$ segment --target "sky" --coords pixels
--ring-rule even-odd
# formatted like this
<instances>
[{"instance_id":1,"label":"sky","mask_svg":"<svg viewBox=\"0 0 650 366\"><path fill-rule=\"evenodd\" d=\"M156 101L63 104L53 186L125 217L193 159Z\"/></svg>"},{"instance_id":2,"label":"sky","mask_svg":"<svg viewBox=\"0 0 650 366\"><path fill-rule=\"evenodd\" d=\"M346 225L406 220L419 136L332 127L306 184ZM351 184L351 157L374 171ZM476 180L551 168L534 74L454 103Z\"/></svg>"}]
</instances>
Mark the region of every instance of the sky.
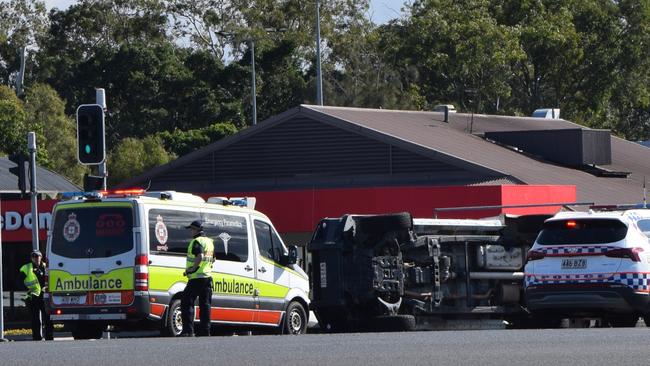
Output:
<instances>
[{"instance_id":1,"label":"sky","mask_svg":"<svg viewBox=\"0 0 650 366\"><path fill-rule=\"evenodd\" d=\"M377 24L382 24L387 22L392 19L400 17L401 8L404 4L405 0L370 0L370 9L369 13L372 20ZM48 9L55 7L61 9L65 9L75 2L75 0L44 0Z\"/></svg>"}]
</instances>

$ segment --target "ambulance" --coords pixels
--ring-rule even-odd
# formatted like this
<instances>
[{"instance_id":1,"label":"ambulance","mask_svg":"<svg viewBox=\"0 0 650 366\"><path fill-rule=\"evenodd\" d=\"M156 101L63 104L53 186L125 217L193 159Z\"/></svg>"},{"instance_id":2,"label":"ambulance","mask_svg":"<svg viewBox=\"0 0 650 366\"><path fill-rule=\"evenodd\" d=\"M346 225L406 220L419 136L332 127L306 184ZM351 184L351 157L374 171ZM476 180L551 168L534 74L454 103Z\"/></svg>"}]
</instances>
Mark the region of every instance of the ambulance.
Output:
<instances>
[{"instance_id":1,"label":"ambulance","mask_svg":"<svg viewBox=\"0 0 650 366\"><path fill-rule=\"evenodd\" d=\"M176 336L183 332L179 303L188 278L184 277L187 248L192 236L185 227L195 220L203 221L205 235L213 239L215 246L213 270L213 293L210 317L215 328L265 329L280 333L297 334L305 333L309 314L309 282L306 274L297 264L297 248L285 246L269 218L254 209L255 198L231 199L216 197L207 200L195 195L173 191L149 192L142 190L120 190L111 192L84 193L57 203L53 210L53 223L48 234L47 257L49 264L47 302L52 321L66 323L75 339L100 338L108 326L130 329L158 328L163 335ZM199 320L199 309L195 308L195 321Z\"/></svg>"}]
</instances>

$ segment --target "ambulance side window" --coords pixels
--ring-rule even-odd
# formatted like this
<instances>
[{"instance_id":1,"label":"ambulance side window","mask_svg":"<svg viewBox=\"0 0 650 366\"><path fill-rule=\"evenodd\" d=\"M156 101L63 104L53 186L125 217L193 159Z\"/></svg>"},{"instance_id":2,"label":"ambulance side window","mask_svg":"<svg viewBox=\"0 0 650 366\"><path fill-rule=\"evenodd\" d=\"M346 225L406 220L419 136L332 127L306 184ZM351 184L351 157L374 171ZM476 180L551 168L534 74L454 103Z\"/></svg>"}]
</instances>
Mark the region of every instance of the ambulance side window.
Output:
<instances>
[{"instance_id":1,"label":"ambulance side window","mask_svg":"<svg viewBox=\"0 0 650 366\"><path fill-rule=\"evenodd\" d=\"M284 253L284 248L279 236L271 226L261 221L255 220L255 231L259 249L260 255L278 262L282 253Z\"/></svg>"},{"instance_id":2,"label":"ambulance side window","mask_svg":"<svg viewBox=\"0 0 650 366\"><path fill-rule=\"evenodd\" d=\"M191 234L189 230L185 228L193 221L201 219L200 213L193 211L185 211L162 209L150 209L148 217L148 226L150 242L150 252L158 254L186 254L189 243L191 239Z\"/></svg>"},{"instance_id":3,"label":"ambulance side window","mask_svg":"<svg viewBox=\"0 0 650 366\"><path fill-rule=\"evenodd\" d=\"M203 222L205 235L214 240L214 255L216 260L222 260L238 262L245 262L248 260L249 242L247 227L247 221L245 217L236 216L211 213L204 213L203 218Z\"/></svg>"}]
</instances>

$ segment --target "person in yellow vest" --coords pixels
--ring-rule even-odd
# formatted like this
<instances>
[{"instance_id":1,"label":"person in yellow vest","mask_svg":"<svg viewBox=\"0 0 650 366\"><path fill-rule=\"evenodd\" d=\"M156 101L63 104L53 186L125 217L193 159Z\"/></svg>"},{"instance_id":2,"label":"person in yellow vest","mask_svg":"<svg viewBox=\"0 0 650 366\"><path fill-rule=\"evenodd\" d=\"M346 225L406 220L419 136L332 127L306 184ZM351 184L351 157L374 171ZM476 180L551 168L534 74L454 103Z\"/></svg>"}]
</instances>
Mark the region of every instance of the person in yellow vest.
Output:
<instances>
[{"instance_id":1,"label":"person in yellow vest","mask_svg":"<svg viewBox=\"0 0 650 366\"><path fill-rule=\"evenodd\" d=\"M45 282L45 264L42 259L42 253L38 250L33 250L30 255L31 261L20 268L20 271L24 276L23 282L27 289L27 293L25 302L31 315L32 334L33 340L39 341L43 339L43 327L45 330L44 335L46 340L53 340L53 326L50 320L49 316L46 312L43 296L43 291L47 290L47 285Z\"/></svg>"},{"instance_id":2,"label":"person in yellow vest","mask_svg":"<svg viewBox=\"0 0 650 366\"><path fill-rule=\"evenodd\" d=\"M199 298L200 322L200 326L196 334L198 336L210 336L210 314L213 286L211 274L214 257L214 247L213 240L205 236L203 232L203 226L201 220L195 220L185 228L190 229L192 235L192 239L189 244L187 254L186 269L183 275L188 277L188 282L185 288L181 302L181 311L183 326L183 330L180 336L194 336L194 305L197 297Z\"/></svg>"}]
</instances>

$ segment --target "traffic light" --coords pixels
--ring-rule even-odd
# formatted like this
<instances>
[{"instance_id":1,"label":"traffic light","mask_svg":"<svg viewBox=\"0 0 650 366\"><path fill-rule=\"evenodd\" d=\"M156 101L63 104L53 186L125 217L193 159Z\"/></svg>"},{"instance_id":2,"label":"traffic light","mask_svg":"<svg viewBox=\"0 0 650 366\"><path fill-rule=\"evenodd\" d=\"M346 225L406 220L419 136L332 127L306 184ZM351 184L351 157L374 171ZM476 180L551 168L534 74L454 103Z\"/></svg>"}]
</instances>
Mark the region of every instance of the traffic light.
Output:
<instances>
[{"instance_id":1,"label":"traffic light","mask_svg":"<svg viewBox=\"0 0 650 366\"><path fill-rule=\"evenodd\" d=\"M16 167L9 168L10 173L14 174L18 179L18 189L23 195L27 190L27 180L28 172L27 174L28 164L28 159L23 153L17 153L9 156L9 160L16 164Z\"/></svg>"},{"instance_id":2,"label":"traffic light","mask_svg":"<svg viewBox=\"0 0 650 366\"><path fill-rule=\"evenodd\" d=\"M105 129L103 108L97 104L89 104L85 105L80 105L77 110L77 130L78 152L78 159L81 164L88 165L97 165L103 163L105 159Z\"/></svg>"}]
</instances>

